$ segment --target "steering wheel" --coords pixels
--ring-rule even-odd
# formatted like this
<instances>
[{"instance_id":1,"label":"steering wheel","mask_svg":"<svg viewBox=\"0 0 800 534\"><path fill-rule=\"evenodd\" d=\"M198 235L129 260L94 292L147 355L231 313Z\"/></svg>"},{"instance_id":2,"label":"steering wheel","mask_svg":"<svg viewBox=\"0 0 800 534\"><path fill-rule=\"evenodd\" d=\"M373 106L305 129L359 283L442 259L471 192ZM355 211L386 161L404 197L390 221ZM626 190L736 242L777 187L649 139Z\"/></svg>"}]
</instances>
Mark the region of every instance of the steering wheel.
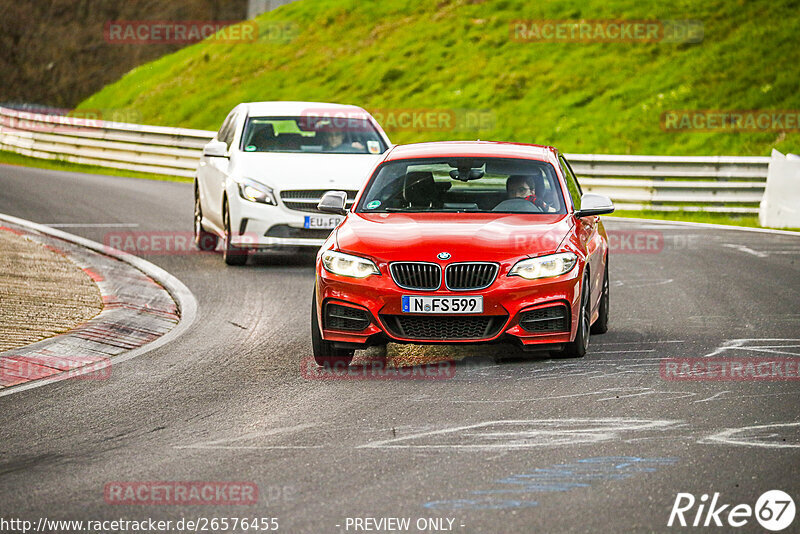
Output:
<instances>
[{"instance_id":1,"label":"steering wheel","mask_svg":"<svg viewBox=\"0 0 800 534\"><path fill-rule=\"evenodd\" d=\"M542 210L537 206L531 202L523 198L513 198L501 201L498 205L494 207L492 211L526 212L529 213L542 213Z\"/></svg>"}]
</instances>

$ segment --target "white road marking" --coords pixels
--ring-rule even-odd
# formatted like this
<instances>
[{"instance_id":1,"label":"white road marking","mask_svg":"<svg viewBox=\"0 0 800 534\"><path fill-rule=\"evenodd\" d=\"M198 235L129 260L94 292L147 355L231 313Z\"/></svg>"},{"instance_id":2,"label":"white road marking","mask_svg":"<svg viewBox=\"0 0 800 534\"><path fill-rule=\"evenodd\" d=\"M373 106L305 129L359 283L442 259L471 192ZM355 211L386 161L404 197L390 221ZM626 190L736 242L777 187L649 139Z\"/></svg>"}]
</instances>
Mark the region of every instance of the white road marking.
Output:
<instances>
[{"instance_id":1,"label":"white road marking","mask_svg":"<svg viewBox=\"0 0 800 534\"><path fill-rule=\"evenodd\" d=\"M640 344L651 344L674 343L685 343L685 340L666 340L664 341L642 341L622 342L600 343L593 343L593 346L606 346L617 345Z\"/></svg>"},{"instance_id":2,"label":"white road marking","mask_svg":"<svg viewBox=\"0 0 800 534\"><path fill-rule=\"evenodd\" d=\"M585 392L572 394L558 395L520 399L470 399L460 400L456 399L449 401L455 403L462 403L469 404L476 403L481 404L485 403L487 404L525 402L533 402L545 400L554 400L579 397L606 394L616 391L628 391L632 389L636 390L649 389L647 388L607 388L597 391Z\"/></svg>"},{"instance_id":3,"label":"white road marking","mask_svg":"<svg viewBox=\"0 0 800 534\"><path fill-rule=\"evenodd\" d=\"M726 394L731 392L727 390L716 393L712 396L705 399L694 401L692 402L694 403L707 402L716 399L722 395Z\"/></svg>"},{"instance_id":4,"label":"white road marking","mask_svg":"<svg viewBox=\"0 0 800 534\"><path fill-rule=\"evenodd\" d=\"M626 358L623 363L636 362L647 362L657 364L660 362L652 357L645 357L641 358ZM602 363L606 362L611 363L620 363L620 359L594 359L588 360L588 359L580 365L582 367L589 363Z\"/></svg>"},{"instance_id":5,"label":"white road marking","mask_svg":"<svg viewBox=\"0 0 800 534\"><path fill-rule=\"evenodd\" d=\"M675 435L671 434L666 436L653 436L636 438L632 438L623 440L625 443L631 443L640 441L653 440L662 440L666 439L672 441L676 441L680 439L696 439L697 435Z\"/></svg>"},{"instance_id":6,"label":"white road marking","mask_svg":"<svg viewBox=\"0 0 800 534\"><path fill-rule=\"evenodd\" d=\"M772 433L767 436L752 435L748 436L743 434L764 429L770 429L792 427L800 427L800 422L793 422L791 423L779 423L736 428L730 428L704 439L699 441L699 443L705 443L712 442L733 445L738 445L771 448L800 448L800 442L773 442L757 441L761 438L780 438L780 434Z\"/></svg>"},{"instance_id":7,"label":"white road marking","mask_svg":"<svg viewBox=\"0 0 800 534\"><path fill-rule=\"evenodd\" d=\"M679 424L680 421L607 418L605 419L552 419L530 420L498 420L422 432L398 438L370 442L356 448L396 448L446 450L487 451L523 449L538 447L559 446L601 442L621 439L619 433L649 430L661 431ZM450 443L443 443L449 438L457 441ZM407 444L416 439L416 444ZM427 438L434 438L426 443Z\"/></svg>"},{"instance_id":8,"label":"white road marking","mask_svg":"<svg viewBox=\"0 0 800 534\"><path fill-rule=\"evenodd\" d=\"M630 289L665 285L671 283L675 280L673 279L641 279L639 280L631 280L629 281L617 280L611 283L618 288L623 286Z\"/></svg>"},{"instance_id":9,"label":"white road marking","mask_svg":"<svg viewBox=\"0 0 800 534\"><path fill-rule=\"evenodd\" d=\"M635 394L622 395L613 397L598 399L598 401L602 401L617 400L625 398L646 395L669 396L667 400L676 400L696 396L697 394L693 392L675 391L669 391L652 390Z\"/></svg>"},{"instance_id":10,"label":"white road marking","mask_svg":"<svg viewBox=\"0 0 800 534\"><path fill-rule=\"evenodd\" d=\"M622 353L638 353L651 352L655 352L655 349L644 349L640 350L618 350L592 351L591 354L606 354L615 353L613 354Z\"/></svg>"},{"instance_id":11,"label":"white road marking","mask_svg":"<svg viewBox=\"0 0 800 534\"><path fill-rule=\"evenodd\" d=\"M768 254L758 251L749 248L743 245L733 244L723 244L722 246L735 249L741 252L747 253L760 258L764 258L768 257Z\"/></svg>"},{"instance_id":12,"label":"white road marking","mask_svg":"<svg viewBox=\"0 0 800 534\"><path fill-rule=\"evenodd\" d=\"M797 391L787 391L785 392L778 392L761 394L743 395L737 395L736 399L739 400L745 398L771 397L772 396L793 395L797 395Z\"/></svg>"},{"instance_id":13,"label":"white road marking","mask_svg":"<svg viewBox=\"0 0 800 534\"><path fill-rule=\"evenodd\" d=\"M619 399L633 397L638 396L651 395L657 392L649 389L641 392L622 395L618 395L613 397L609 397L598 399L598 401L618 400Z\"/></svg>"},{"instance_id":14,"label":"white road marking","mask_svg":"<svg viewBox=\"0 0 800 534\"><path fill-rule=\"evenodd\" d=\"M764 350L766 349L789 348L795 348L799 346L800 339L792 338L742 338L738 339L726 340L719 346L710 353L703 356L706 358L713 357L730 350L736 350L786 354L796 356L800 356L800 351L791 352L774 350ZM774 342L787 342L793 344L774 344ZM755 342L760 344L752 345L746 345L751 342Z\"/></svg>"},{"instance_id":15,"label":"white road marking","mask_svg":"<svg viewBox=\"0 0 800 534\"><path fill-rule=\"evenodd\" d=\"M783 354L795 356L800 356L800 353L796 352L792 352L777 350L773 350L779 347L742 347L738 350L748 350L759 353L776 354ZM796 345L792 346L788 346L782 347L780 348L793 347L797 347Z\"/></svg>"},{"instance_id":16,"label":"white road marking","mask_svg":"<svg viewBox=\"0 0 800 534\"><path fill-rule=\"evenodd\" d=\"M323 448L326 446L320 445L301 445L271 446L218 446L208 447L197 445L199 446L175 446L176 449L203 449L226 450L284 450L307 449L316 449Z\"/></svg>"}]
</instances>

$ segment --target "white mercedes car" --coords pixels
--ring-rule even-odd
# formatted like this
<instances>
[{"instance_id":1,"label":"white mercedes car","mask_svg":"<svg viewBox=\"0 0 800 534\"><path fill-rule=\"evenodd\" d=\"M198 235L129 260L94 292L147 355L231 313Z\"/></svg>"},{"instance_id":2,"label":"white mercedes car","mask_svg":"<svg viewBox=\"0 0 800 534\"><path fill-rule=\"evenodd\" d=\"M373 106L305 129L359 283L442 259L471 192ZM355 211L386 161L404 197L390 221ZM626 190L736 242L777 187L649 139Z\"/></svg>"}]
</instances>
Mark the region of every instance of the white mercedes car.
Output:
<instances>
[{"instance_id":1,"label":"white mercedes car","mask_svg":"<svg viewBox=\"0 0 800 534\"><path fill-rule=\"evenodd\" d=\"M343 217L318 212L317 205L325 192L332 190L346 191L349 206L372 169L391 145L384 131L369 113L357 106L307 102L264 102L240 104L230 112L213 140L205 146L194 184L194 233L196 246L202 250L215 250L221 239L225 263L232 265L246 264L249 251L278 248L319 247Z\"/></svg>"}]
</instances>

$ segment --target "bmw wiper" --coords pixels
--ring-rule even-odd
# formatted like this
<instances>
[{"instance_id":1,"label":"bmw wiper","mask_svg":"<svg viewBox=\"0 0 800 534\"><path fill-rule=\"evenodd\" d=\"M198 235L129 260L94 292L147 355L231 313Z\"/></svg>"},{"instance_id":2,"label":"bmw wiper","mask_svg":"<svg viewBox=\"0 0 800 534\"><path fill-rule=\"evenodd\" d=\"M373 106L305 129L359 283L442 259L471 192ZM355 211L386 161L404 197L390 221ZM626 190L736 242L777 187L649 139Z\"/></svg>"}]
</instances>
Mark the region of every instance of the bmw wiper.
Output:
<instances>
[{"instance_id":1,"label":"bmw wiper","mask_svg":"<svg viewBox=\"0 0 800 534\"><path fill-rule=\"evenodd\" d=\"M416 213L487 213L489 212L472 209L458 208L453 208L449 209L445 208L439 208L434 210L428 209L419 209L397 208L388 207L381 210L371 210L370 213L381 212L393 212Z\"/></svg>"},{"instance_id":2,"label":"bmw wiper","mask_svg":"<svg viewBox=\"0 0 800 534\"><path fill-rule=\"evenodd\" d=\"M388 212L400 212L413 213L430 212L431 210L414 209L404 208L396 208L388 207L383 209L383 211Z\"/></svg>"}]
</instances>

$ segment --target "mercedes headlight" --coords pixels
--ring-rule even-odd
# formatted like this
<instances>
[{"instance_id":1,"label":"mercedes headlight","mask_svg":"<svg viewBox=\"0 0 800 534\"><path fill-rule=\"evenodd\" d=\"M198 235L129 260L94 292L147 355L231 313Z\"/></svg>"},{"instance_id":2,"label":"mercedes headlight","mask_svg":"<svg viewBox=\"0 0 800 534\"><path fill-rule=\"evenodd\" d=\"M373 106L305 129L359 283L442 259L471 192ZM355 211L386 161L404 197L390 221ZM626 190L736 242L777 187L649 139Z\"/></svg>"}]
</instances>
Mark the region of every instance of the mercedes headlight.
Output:
<instances>
[{"instance_id":1,"label":"mercedes headlight","mask_svg":"<svg viewBox=\"0 0 800 534\"><path fill-rule=\"evenodd\" d=\"M327 271L337 275L358 278L365 278L371 275L379 275L380 272L375 264L370 260L356 256L328 250L324 252L321 259L323 266Z\"/></svg>"},{"instance_id":2,"label":"mercedes headlight","mask_svg":"<svg viewBox=\"0 0 800 534\"><path fill-rule=\"evenodd\" d=\"M553 277L562 275L567 273L574 267L577 262L577 255L570 252L566 252L518 261L510 271L508 276L519 276L528 280Z\"/></svg>"},{"instance_id":3,"label":"mercedes headlight","mask_svg":"<svg viewBox=\"0 0 800 534\"><path fill-rule=\"evenodd\" d=\"M241 197L249 201L271 205L278 205L272 189L262 184L252 180L246 179L242 179L236 183L238 183L239 192Z\"/></svg>"}]
</instances>

